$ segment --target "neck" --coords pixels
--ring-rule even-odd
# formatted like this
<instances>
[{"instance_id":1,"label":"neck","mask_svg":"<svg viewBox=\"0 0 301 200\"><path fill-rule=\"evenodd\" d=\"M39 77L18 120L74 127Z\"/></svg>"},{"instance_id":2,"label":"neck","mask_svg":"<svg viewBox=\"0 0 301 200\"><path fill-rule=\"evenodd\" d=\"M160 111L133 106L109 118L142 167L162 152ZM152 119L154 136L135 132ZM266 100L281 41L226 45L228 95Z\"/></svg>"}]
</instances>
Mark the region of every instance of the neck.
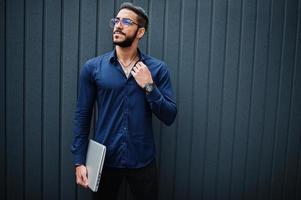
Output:
<instances>
[{"instance_id":1,"label":"neck","mask_svg":"<svg viewBox=\"0 0 301 200\"><path fill-rule=\"evenodd\" d=\"M130 60L137 55L137 47L134 48L131 46L132 47L122 48L120 46L116 46L116 52L118 59L123 61L126 62Z\"/></svg>"}]
</instances>

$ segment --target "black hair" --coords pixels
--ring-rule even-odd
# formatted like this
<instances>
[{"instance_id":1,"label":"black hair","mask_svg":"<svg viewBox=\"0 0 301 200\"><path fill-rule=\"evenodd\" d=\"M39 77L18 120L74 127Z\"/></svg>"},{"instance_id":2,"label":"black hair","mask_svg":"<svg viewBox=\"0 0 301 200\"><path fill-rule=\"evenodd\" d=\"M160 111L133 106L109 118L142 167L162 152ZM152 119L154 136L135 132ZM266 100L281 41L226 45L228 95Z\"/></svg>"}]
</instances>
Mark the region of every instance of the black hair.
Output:
<instances>
[{"instance_id":1,"label":"black hair","mask_svg":"<svg viewBox=\"0 0 301 200\"><path fill-rule=\"evenodd\" d=\"M136 13L138 16L137 21L138 19L138 23L140 27L144 27L147 32L148 26L148 21L149 23L148 17L145 11L142 7L137 6L129 2L125 2L120 5L119 11L123 9L127 9L132 11Z\"/></svg>"}]
</instances>

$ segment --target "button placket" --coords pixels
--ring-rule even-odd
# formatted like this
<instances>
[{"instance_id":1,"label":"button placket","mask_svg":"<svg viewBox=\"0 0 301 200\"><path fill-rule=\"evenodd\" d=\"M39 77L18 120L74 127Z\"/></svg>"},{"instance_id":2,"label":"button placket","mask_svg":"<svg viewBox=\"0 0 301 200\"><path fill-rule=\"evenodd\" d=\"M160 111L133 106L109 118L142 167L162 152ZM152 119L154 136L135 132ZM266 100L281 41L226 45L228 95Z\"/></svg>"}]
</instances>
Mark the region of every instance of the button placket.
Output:
<instances>
[{"instance_id":1,"label":"button placket","mask_svg":"<svg viewBox=\"0 0 301 200\"><path fill-rule=\"evenodd\" d=\"M129 114L128 116L129 110L129 99L128 94L129 96L129 90L128 85L129 87L129 82L127 79L125 87L124 105L123 120L123 125L122 129L123 135L122 144L124 152L124 158L123 156L124 163L126 163L127 157L127 151L128 153L127 144L128 124L129 126L128 122Z\"/></svg>"}]
</instances>

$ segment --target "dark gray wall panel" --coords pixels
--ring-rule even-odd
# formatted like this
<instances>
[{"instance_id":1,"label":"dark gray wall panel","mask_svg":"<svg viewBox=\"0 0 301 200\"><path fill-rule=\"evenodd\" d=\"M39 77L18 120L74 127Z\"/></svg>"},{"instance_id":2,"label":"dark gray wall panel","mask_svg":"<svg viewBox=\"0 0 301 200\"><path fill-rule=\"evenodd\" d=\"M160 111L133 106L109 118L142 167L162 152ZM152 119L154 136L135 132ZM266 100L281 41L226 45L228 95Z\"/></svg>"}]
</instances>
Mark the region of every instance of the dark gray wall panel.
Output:
<instances>
[{"instance_id":1,"label":"dark gray wall panel","mask_svg":"<svg viewBox=\"0 0 301 200\"><path fill-rule=\"evenodd\" d=\"M5 69L5 32L6 34L5 27L5 2L6 1L2 0L0 2L0 14L1 12L0 19L0 71L0 147L0 164L1 162L0 169L0 175L3 179L0 184L0 199L5 199L6 189L6 164L5 166L6 160L6 140L5 119L5 111L6 107L5 98L6 94L5 93L6 76Z\"/></svg>"},{"instance_id":2,"label":"dark gray wall panel","mask_svg":"<svg viewBox=\"0 0 301 200\"><path fill-rule=\"evenodd\" d=\"M41 1L30 0L25 2L25 6L26 10L25 15L25 68L24 95L25 103L24 107L25 111L24 115L25 119L24 121L25 125L24 129L25 141L24 139L25 173L25 199L41 199L42 197L42 144L42 85L43 87L42 78L43 66L42 61L43 57L42 55L43 51L42 49L43 41L42 43L43 31L42 29L43 25L43 2ZM34 188L32 183L36 186Z\"/></svg>"},{"instance_id":3,"label":"dark gray wall panel","mask_svg":"<svg viewBox=\"0 0 301 200\"><path fill-rule=\"evenodd\" d=\"M24 12L25 7L24 3L16 0L6 2L6 70L6 114L6 163L6 199L21 199L25 196L24 186L25 188L24 160L24 152L25 148L24 143L24 95L25 91L24 82L25 70L24 72L25 58L25 48L24 44L25 30L24 32L25 22L24 18L25 10Z\"/></svg>"},{"instance_id":4,"label":"dark gray wall panel","mask_svg":"<svg viewBox=\"0 0 301 200\"><path fill-rule=\"evenodd\" d=\"M79 19L80 1L67 0L62 2L62 21L62 33L61 40L62 38L61 55L61 83L60 96L61 105L60 109L61 115L60 139L61 139L60 143L61 153L60 151L61 161L60 165L61 175L61 190L60 192L61 194L60 199L75 199L76 195L76 189L74 175L74 168L72 165L72 156L70 153L70 146L72 139L72 131L73 119L75 108L77 96L78 63L79 31Z\"/></svg>"},{"instance_id":5,"label":"dark gray wall panel","mask_svg":"<svg viewBox=\"0 0 301 200\"><path fill-rule=\"evenodd\" d=\"M197 1L196 35L196 48L194 53L195 55L195 66L193 77L193 109L193 131L191 147L191 167L189 176L190 178L189 199L202 199L203 197L204 190L202 189L204 185L204 179L206 152L206 143L208 135L207 132L208 111L209 73L209 66L211 42L211 38L212 2L210 1Z\"/></svg>"},{"instance_id":6,"label":"dark gray wall panel","mask_svg":"<svg viewBox=\"0 0 301 200\"><path fill-rule=\"evenodd\" d=\"M230 200L231 178L232 172L233 142L235 126L237 120L236 116L237 90L237 86L239 67L240 39L241 35L240 33L242 10L241 12L242 1L229 1L227 7L226 18L228 26L226 28L226 33L224 67L222 99L223 104L221 116L221 128L222 132L220 135L219 165L217 173L217 199L226 199Z\"/></svg>"},{"instance_id":7,"label":"dark gray wall panel","mask_svg":"<svg viewBox=\"0 0 301 200\"><path fill-rule=\"evenodd\" d=\"M188 0L131 0L146 9L150 19L149 29L139 46L142 51L165 61L169 69L178 105L178 115L174 124L169 128L154 117L153 124L157 150L157 160L159 175L159 200L180 199L221 199L225 200L240 199L250 200L257 199L301 199L301 173L301 62L301 4L300 0L208 0L204 1ZM0 111L0 169L3 180L0 185L0 199L92 199L92 192L76 186L70 146L72 139L73 120L78 87L79 73L84 63L90 58L105 53L113 48L109 20L114 17L122 1L86 0L25 0L0 1L0 46ZM133 199L128 185L124 183L119 194L119 199ZM94 113L90 133L92 138L97 113Z\"/></svg>"},{"instance_id":8,"label":"dark gray wall panel","mask_svg":"<svg viewBox=\"0 0 301 200\"><path fill-rule=\"evenodd\" d=\"M61 187L60 174L61 176L60 167L60 163L61 159L60 154L60 128L61 124L60 119L61 119L60 106L60 89L61 81L60 77L61 49L61 19L62 9L60 0L46 0L44 3L44 17L43 28L44 32L43 41L43 94L43 162L43 199L59 199Z\"/></svg>"},{"instance_id":9,"label":"dark gray wall panel","mask_svg":"<svg viewBox=\"0 0 301 200\"><path fill-rule=\"evenodd\" d=\"M164 55L164 51L165 45L163 41L164 41L165 32L164 28L165 14L162 15L162 13L165 13L165 2L163 1L151 1L149 7L149 17L155 19L150 22L149 27L150 27L148 32L147 33L148 37L147 44L147 52L153 56L159 59L163 59ZM156 142L157 140L156 144L157 152L161 152L161 138L162 134L161 129L162 129L162 125L158 119L157 118L153 118L153 123L154 135ZM158 160L160 160L160 154L156 154L158 155ZM153 25L157 29L152 29ZM158 165L160 165L160 162L157 162ZM159 16L157 17L152 17L154 16ZM155 8L157 9L152 9Z\"/></svg>"},{"instance_id":10,"label":"dark gray wall panel","mask_svg":"<svg viewBox=\"0 0 301 200\"><path fill-rule=\"evenodd\" d=\"M84 63L90 58L94 57L96 54L96 26L95 26L97 19L97 2L95 1L83 0L85 1L80 1L79 14L79 36L78 58L78 75L77 79L79 79L80 70ZM78 187L78 199L84 199L91 198L91 193L84 189ZM93 130L93 128L91 128L91 133ZM79 87L79 85L76 86Z\"/></svg>"},{"instance_id":11,"label":"dark gray wall panel","mask_svg":"<svg viewBox=\"0 0 301 200\"><path fill-rule=\"evenodd\" d=\"M297 199L301 198L301 193L299 189L301 185L301 169L300 171L301 161L300 157L301 153L301 133L301 127L300 123L301 119L301 96L299 95L301 91L301 67L301 37L300 28L301 16L300 12L301 8L301 4L299 0L298 9L299 14L298 15L296 38L294 60L293 82L291 102L290 119L289 131L288 140L288 146L286 154L287 155L286 162L285 181L283 187L283 198L290 199ZM297 160L299 155L299 161Z\"/></svg>"},{"instance_id":12,"label":"dark gray wall panel","mask_svg":"<svg viewBox=\"0 0 301 200\"><path fill-rule=\"evenodd\" d=\"M177 133L176 150L176 161L175 178L174 199L186 199L188 194L189 182L189 175L188 177L190 166L191 141L192 133L192 126L193 120L191 120L192 114L192 107L193 85L193 81L192 77L194 69L194 54L190 51L193 51L195 47L194 41L196 37L195 32L196 34L195 18L196 20L196 2L190 1L181 1L180 9L180 20L179 51L179 58L178 79L177 96L183 97L181 101L178 101L178 112L183 114L178 116L177 126L176 135ZM182 173L180 172L187 169L186 173Z\"/></svg>"},{"instance_id":13,"label":"dark gray wall panel","mask_svg":"<svg viewBox=\"0 0 301 200\"><path fill-rule=\"evenodd\" d=\"M276 128L276 120L277 110L278 92L281 57L282 39L282 35L284 12L284 6L283 1L271 1L270 12L271 14L269 20L270 22L269 27L268 50L269 48L268 62L266 68L267 71L265 91L265 105L264 126L264 130L262 138L262 148L260 172L259 176L258 189L258 199L267 199L270 197L271 179L271 171L273 160L273 153L275 136Z\"/></svg>"},{"instance_id":14,"label":"dark gray wall panel","mask_svg":"<svg viewBox=\"0 0 301 200\"><path fill-rule=\"evenodd\" d=\"M211 23L210 27L211 37L209 42L210 46L209 61L208 65L209 69L208 74L208 111L208 120L206 125L208 134L206 140L205 148L206 156L204 162L204 182L203 189L204 187L203 198L206 199L216 199L216 188L217 172L219 167L218 163L219 155L220 138L221 128L222 100L223 91L222 88L224 69L225 48L226 24L224 20L227 16L227 1L216 1L212 1L211 14Z\"/></svg>"},{"instance_id":15,"label":"dark gray wall panel","mask_svg":"<svg viewBox=\"0 0 301 200\"><path fill-rule=\"evenodd\" d=\"M240 44L239 63L239 67L237 87L237 97L236 114L237 120L235 125L234 136L232 166L231 199L243 199L244 193L244 187L246 164L248 140L250 133L249 129L250 125L251 101L252 88L254 72L253 70L254 66L254 44L255 36L256 14L256 1L244 1L242 5L242 14L240 34Z\"/></svg>"},{"instance_id":16,"label":"dark gray wall panel","mask_svg":"<svg viewBox=\"0 0 301 200\"><path fill-rule=\"evenodd\" d=\"M284 23L283 30L281 59L280 78L278 94L277 119L276 132L275 141L273 155L272 182L271 193L271 198L276 199L283 199L283 191L285 175L285 167L287 147L289 132L290 115L291 109L292 86L294 63L297 21L296 15L298 6L297 2L291 1L286 1L284 7Z\"/></svg>"},{"instance_id":17,"label":"dark gray wall panel","mask_svg":"<svg viewBox=\"0 0 301 200\"><path fill-rule=\"evenodd\" d=\"M249 132L247 148L246 162L245 173L245 181L243 186L245 191L244 196L245 199L257 199L257 182L259 173L262 135L263 133L264 108L265 92L265 86L266 70L265 66L267 65L268 50L267 46L269 26L269 1L257 1L257 12L255 29L256 31L254 41L254 47L253 76L251 88L252 92L250 113Z\"/></svg>"},{"instance_id":18,"label":"dark gray wall panel","mask_svg":"<svg viewBox=\"0 0 301 200\"><path fill-rule=\"evenodd\" d=\"M165 62L168 64L170 70L173 86L176 96L178 92L178 86L177 82L178 78L179 58L178 59L180 42L179 44L180 37L179 33L180 29L180 23L174 23L175 21L180 22L180 2L182 2L178 0L172 1L166 1L165 6L165 14L164 41L164 51L163 53ZM176 148L177 134L176 134L178 123L176 118L176 120L171 127L167 128L164 126L162 127L161 144L160 152L158 152L160 155L160 166L159 170L160 174L160 183L159 196L163 199L174 199L175 181L175 174L176 166L175 168L176 158Z\"/></svg>"},{"instance_id":19,"label":"dark gray wall panel","mask_svg":"<svg viewBox=\"0 0 301 200\"><path fill-rule=\"evenodd\" d=\"M112 44L111 29L108 25L109 24L109 20L114 17L115 10L115 6L114 1L97 1L98 3L96 20L97 34L97 44L96 42L97 48L97 55L100 55L111 50L113 46Z\"/></svg>"}]
</instances>

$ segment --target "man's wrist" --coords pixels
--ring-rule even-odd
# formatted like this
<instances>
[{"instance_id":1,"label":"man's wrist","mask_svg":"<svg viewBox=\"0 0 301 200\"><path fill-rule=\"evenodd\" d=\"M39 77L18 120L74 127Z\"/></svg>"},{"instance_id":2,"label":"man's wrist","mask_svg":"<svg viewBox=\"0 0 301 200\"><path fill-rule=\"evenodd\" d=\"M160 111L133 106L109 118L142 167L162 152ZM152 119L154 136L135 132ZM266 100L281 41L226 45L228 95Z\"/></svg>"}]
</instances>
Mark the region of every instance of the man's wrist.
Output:
<instances>
[{"instance_id":1,"label":"man's wrist","mask_svg":"<svg viewBox=\"0 0 301 200\"><path fill-rule=\"evenodd\" d=\"M80 167L78 166L83 166L83 164L75 164L75 168Z\"/></svg>"},{"instance_id":2,"label":"man's wrist","mask_svg":"<svg viewBox=\"0 0 301 200\"><path fill-rule=\"evenodd\" d=\"M149 82L151 83L146 83L143 88L146 92L148 94L152 92L156 87L155 83L153 82Z\"/></svg>"}]
</instances>

